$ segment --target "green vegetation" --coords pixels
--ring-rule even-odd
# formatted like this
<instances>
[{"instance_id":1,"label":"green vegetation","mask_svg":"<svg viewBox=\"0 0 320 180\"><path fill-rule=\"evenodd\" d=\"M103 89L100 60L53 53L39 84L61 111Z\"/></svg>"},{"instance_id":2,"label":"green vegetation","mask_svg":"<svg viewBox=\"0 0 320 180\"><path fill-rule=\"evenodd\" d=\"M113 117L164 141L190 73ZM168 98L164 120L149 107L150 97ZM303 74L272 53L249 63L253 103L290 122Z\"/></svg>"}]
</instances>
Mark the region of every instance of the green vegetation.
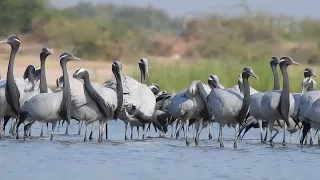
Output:
<instances>
[{"instance_id":1,"label":"green vegetation","mask_svg":"<svg viewBox=\"0 0 320 180\"><path fill-rule=\"evenodd\" d=\"M196 63L179 65L181 64L175 64L165 65L156 61L152 61L149 72L151 76L147 78L148 84L154 82L158 84L162 90L166 90L170 92L178 92L183 89L189 86L193 80L201 80L201 82L206 83L209 76L213 74L218 75L220 82L224 87L228 88L238 84L237 83L238 77L246 65L239 62L228 62L203 60ZM269 60L268 59L264 60L257 60L250 63L250 67L252 67L255 73L259 79L250 78L249 80L250 86L260 91L264 91L271 90L273 86L273 78L271 69L269 65ZM293 65L288 68L289 77L290 81L290 86L291 92L301 93L302 88L301 83L303 79L303 74L305 66L295 66ZM133 78L140 79L140 73L137 66L137 70L133 74ZM282 76L280 71L278 67L280 79L280 86L282 86ZM318 67L314 69L317 71Z\"/></svg>"},{"instance_id":2,"label":"green vegetation","mask_svg":"<svg viewBox=\"0 0 320 180\"><path fill-rule=\"evenodd\" d=\"M318 63L320 55L319 45L320 39L320 22L312 19L306 19L298 21L291 17L279 16L271 16L263 14L252 14L250 10L241 17L226 17L215 14L206 17L187 19L170 17L165 11L151 7L117 6L109 4L80 3L73 7L62 9L56 9L49 4L47 0L17 0L13 1L3 0L0 4L1 13L0 20L1 29L0 34L4 36L10 33L26 33L34 35L36 40L47 43L54 47L70 49L80 56L92 59L110 60L115 59L128 59L128 57L149 55L160 56L172 56L177 54L181 57L192 59L199 58L232 60L236 59L243 62L248 62L265 57L285 54L290 55L299 62Z\"/></svg>"},{"instance_id":3,"label":"green vegetation","mask_svg":"<svg viewBox=\"0 0 320 180\"><path fill-rule=\"evenodd\" d=\"M137 57L145 56L150 57L150 63L154 68L150 69L150 82L156 82L164 89L178 91L189 85L192 80L201 79L204 83L210 74L218 74L222 83L227 87L235 86L239 74L244 66L250 65L261 79L257 80L251 79L252 86L260 90L267 90L271 88L273 81L268 63L271 56L288 55L303 65L320 63L320 21L311 19L297 20L291 17L261 14L245 13L240 17L228 17L214 14L199 18L184 19L179 17L175 18L171 17L164 11L150 7L118 6L107 4L80 3L73 7L62 9L57 9L51 6L47 0L1 0L0 5L1 14L0 19L0 36L6 36L12 32L20 35L32 35L34 40L58 48L71 50L80 57L88 59L111 60L118 59L127 63L137 62ZM291 82L291 89L296 92L301 92L302 71L305 66L289 68ZM179 64L172 64L167 59L174 57L182 57ZM153 61L153 57L164 57L165 62Z\"/></svg>"}]
</instances>

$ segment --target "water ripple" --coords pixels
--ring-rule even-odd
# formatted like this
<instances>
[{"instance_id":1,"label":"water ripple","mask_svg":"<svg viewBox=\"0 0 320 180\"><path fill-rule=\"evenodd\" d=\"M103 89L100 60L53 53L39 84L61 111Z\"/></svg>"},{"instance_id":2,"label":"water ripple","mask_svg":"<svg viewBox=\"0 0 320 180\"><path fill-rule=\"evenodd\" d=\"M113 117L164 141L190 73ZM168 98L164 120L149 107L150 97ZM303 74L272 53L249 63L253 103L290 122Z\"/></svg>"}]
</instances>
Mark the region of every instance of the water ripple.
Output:
<instances>
[{"instance_id":1,"label":"water ripple","mask_svg":"<svg viewBox=\"0 0 320 180\"><path fill-rule=\"evenodd\" d=\"M318 179L315 172L319 161L320 147L316 145L311 147L307 146L301 147L297 141L284 147L281 144L281 136L276 137L276 147L272 148L267 144L260 144L259 131L255 130L247 133L248 138L238 142L238 149L233 149L233 130L225 127L225 138L224 142L225 148L220 148L217 138L217 134L213 135L214 139L209 140L206 131L201 134L199 146L194 146L194 141L186 148L184 138L172 139L168 137L160 138L154 133L147 136L146 140L136 140L136 133L133 140L124 141L123 123L118 122L109 124L109 140L104 140L102 144L97 142L97 132L95 132L93 141L83 142L83 135L77 136L78 128L75 123L71 125L69 131L70 135L64 135L64 128L60 128L54 136L54 141L49 141L49 134L44 138L37 137L39 131L38 124L32 131L34 137L29 138L24 141L8 136L0 141L0 171L1 179L23 179L41 180L74 179L80 180L95 179L135 179L143 180L158 179L174 180L178 179L195 179L199 180L216 179L253 179L257 180L282 179ZM299 139L298 134L294 134L294 139ZM218 133L215 127L212 132Z\"/></svg>"}]
</instances>

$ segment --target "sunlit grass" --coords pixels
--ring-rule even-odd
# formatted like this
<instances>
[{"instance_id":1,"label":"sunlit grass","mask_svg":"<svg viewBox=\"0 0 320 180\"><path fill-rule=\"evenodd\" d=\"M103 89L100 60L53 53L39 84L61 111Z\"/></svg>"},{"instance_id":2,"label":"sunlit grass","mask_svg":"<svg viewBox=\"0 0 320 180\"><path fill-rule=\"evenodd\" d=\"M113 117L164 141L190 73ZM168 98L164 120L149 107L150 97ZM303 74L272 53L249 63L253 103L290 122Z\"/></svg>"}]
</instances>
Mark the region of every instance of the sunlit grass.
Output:
<instances>
[{"instance_id":1,"label":"sunlit grass","mask_svg":"<svg viewBox=\"0 0 320 180\"><path fill-rule=\"evenodd\" d=\"M171 60L163 61L151 61L150 64L151 68L149 69L150 73L150 77L148 79L149 84L153 82L158 84L164 90L176 92L188 86L194 80L200 80L205 84L210 74L215 74L220 78L220 83L224 85L224 87L231 87L237 84L237 78L242 71L243 67L248 66L252 67L255 73L260 78L258 79L251 78L249 81L252 87L260 91L264 91L271 90L273 86L273 75L269 63L269 59L258 60L245 64L236 61L206 60L201 60L190 63L167 63L163 63ZM288 67L288 71L290 82L290 88L291 92L301 92L301 83L303 79L303 74L305 66L304 65L298 66L293 65ZM141 78L137 67L137 71L131 72L134 78L138 79ZM282 75L279 67L277 67L280 78L280 84L282 87ZM313 67L317 73L318 67Z\"/></svg>"}]
</instances>

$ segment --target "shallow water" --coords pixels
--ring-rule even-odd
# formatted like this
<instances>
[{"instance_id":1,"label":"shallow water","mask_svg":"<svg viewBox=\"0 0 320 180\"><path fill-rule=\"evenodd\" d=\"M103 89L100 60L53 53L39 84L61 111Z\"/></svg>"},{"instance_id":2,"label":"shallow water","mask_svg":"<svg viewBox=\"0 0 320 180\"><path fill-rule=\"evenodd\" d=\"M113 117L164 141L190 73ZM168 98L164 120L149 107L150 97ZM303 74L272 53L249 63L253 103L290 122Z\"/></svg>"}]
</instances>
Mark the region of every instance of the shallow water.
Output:
<instances>
[{"instance_id":1,"label":"shallow water","mask_svg":"<svg viewBox=\"0 0 320 180\"><path fill-rule=\"evenodd\" d=\"M317 172L320 156L320 148L316 144L312 147L305 146L302 150L298 144L299 133L294 134L294 143L282 148L281 141L281 133L276 139L274 148L260 144L258 129L254 129L246 134L246 138L238 143L238 149L234 150L232 140L234 131L230 128L225 128L225 148L219 148L218 139L217 124L213 129L213 140L209 140L207 130L204 130L201 134L199 146L195 147L193 143L187 148L183 139L169 139L170 133L166 134L167 138L148 138L144 140L134 140L124 141L124 124L120 121L109 123L109 140L104 140L102 144L97 143L97 132L99 128L95 127L94 141L85 143L83 139L84 129L80 136L76 135L78 130L77 122L72 122L69 129L69 135L64 135L65 128L61 128L55 135L53 141L49 141L49 134L44 138L38 138L26 139L26 141L7 138L0 141L0 180L51 180L64 179L87 180L106 179L110 180L135 179L143 180L164 179L168 180L185 179L203 180L214 179L304 179L318 179ZM32 130L32 136L39 136L39 124L35 124ZM152 130L151 137L157 137L156 133ZM138 138L135 128L134 130L134 139ZM193 137L191 132L188 137Z\"/></svg>"}]
</instances>

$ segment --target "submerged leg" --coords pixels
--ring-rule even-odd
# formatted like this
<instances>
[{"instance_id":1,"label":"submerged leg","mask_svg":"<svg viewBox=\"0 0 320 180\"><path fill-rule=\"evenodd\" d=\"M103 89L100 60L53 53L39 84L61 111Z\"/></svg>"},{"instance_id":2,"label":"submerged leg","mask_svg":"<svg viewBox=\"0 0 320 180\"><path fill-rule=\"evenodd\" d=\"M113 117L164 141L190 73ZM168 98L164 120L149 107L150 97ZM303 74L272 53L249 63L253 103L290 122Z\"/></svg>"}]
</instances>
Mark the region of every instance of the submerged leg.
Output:
<instances>
[{"instance_id":1,"label":"submerged leg","mask_svg":"<svg viewBox=\"0 0 320 180\"><path fill-rule=\"evenodd\" d=\"M130 124L130 128L131 132L130 139L133 139L133 125Z\"/></svg>"},{"instance_id":2,"label":"submerged leg","mask_svg":"<svg viewBox=\"0 0 320 180\"><path fill-rule=\"evenodd\" d=\"M224 147L223 140L223 132L222 128L223 128L220 124L219 129L219 138L218 138L220 143L220 147L223 148Z\"/></svg>"},{"instance_id":3,"label":"submerged leg","mask_svg":"<svg viewBox=\"0 0 320 180\"><path fill-rule=\"evenodd\" d=\"M57 122L53 122L55 123L52 123L52 127L50 141L54 140L53 139L53 136L54 132Z\"/></svg>"},{"instance_id":4,"label":"submerged leg","mask_svg":"<svg viewBox=\"0 0 320 180\"><path fill-rule=\"evenodd\" d=\"M43 135L44 123L41 123L41 128L40 137L43 137Z\"/></svg>"},{"instance_id":5,"label":"submerged leg","mask_svg":"<svg viewBox=\"0 0 320 180\"><path fill-rule=\"evenodd\" d=\"M286 128L287 126L285 122L284 124L284 128L283 132L284 130L283 135L283 140L282 145L285 146L286 146Z\"/></svg>"},{"instance_id":6,"label":"submerged leg","mask_svg":"<svg viewBox=\"0 0 320 180\"><path fill-rule=\"evenodd\" d=\"M143 124L142 127L143 132L142 136L142 140L144 140L147 132L146 133L147 128L146 130L146 124Z\"/></svg>"},{"instance_id":7,"label":"submerged leg","mask_svg":"<svg viewBox=\"0 0 320 180\"><path fill-rule=\"evenodd\" d=\"M0 118L0 129L1 127L0 132L0 139L2 139L3 135L4 123L4 119L2 118Z\"/></svg>"},{"instance_id":8,"label":"submerged leg","mask_svg":"<svg viewBox=\"0 0 320 180\"><path fill-rule=\"evenodd\" d=\"M108 139L108 121L106 119L105 124L105 129L106 139Z\"/></svg>"},{"instance_id":9,"label":"submerged leg","mask_svg":"<svg viewBox=\"0 0 320 180\"><path fill-rule=\"evenodd\" d=\"M277 130L276 133L273 137L272 134L274 121L270 121L272 122L269 122L268 127L269 125L270 135L270 140L269 140L271 147L274 147L274 142L273 141L274 137L277 137L275 136L279 133L278 132Z\"/></svg>"},{"instance_id":10,"label":"submerged leg","mask_svg":"<svg viewBox=\"0 0 320 180\"><path fill-rule=\"evenodd\" d=\"M99 135L98 142L101 143L102 143L103 134L104 132L103 133L104 129L103 131L104 127L103 125L104 125L103 121L99 121Z\"/></svg>"},{"instance_id":11,"label":"submerged leg","mask_svg":"<svg viewBox=\"0 0 320 180\"><path fill-rule=\"evenodd\" d=\"M268 141L267 140L268 130L269 129L265 128L265 133L264 142Z\"/></svg>"},{"instance_id":12,"label":"submerged leg","mask_svg":"<svg viewBox=\"0 0 320 180\"><path fill-rule=\"evenodd\" d=\"M189 120L186 120L185 124L186 126L185 133L184 131L185 135L186 146L189 146L188 137L188 129L187 131L189 124Z\"/></svg>"},{"instance_id":13,"label":"submerged leg","mask_svg":"<svg viewBox=\"0 0 320 180\"><path fill-rule=\"evenodd\" d=\"M28 129L28 136L31 137L31 128L32 130L31 125Z\"/></svg>"},{"instance_id":14,"label":"submerged leg","mask_svg":"<svg viewBox=\"0 0 320 180\"><path fill-rule=\"evenodd\" d=\"M59 120L58 123L58 132L59 132L61 124L61 120ZM48 122L47 124L47 133L48 131Z\"/></svg>"},{"instance_id":15,"label":"submerged leg","mask_svg":"<svg viewBox=\"0 0 320 180\"><path fill-rule=\"evenodd\" d=\"M197 119L199 120L196 120L195 125L195 144L197 147L199 143L199 139L200 129L201 119Z\"/></svg>"},{"instance_id":16,"label":"submerged leg","mask_svg":"<svg viewBox=\"0 0 320 180\"><path fill-rule=\"evenodd\" d=\"M128 122L125 122L125 140L128 140L127 135Z\"/></svg>"},{"instance_id":17,"label":"submerged leg","mask_svg":"<svg viewBox=\"0 0 320 180\"><path fill-rule=\"evenodd\" d=\"M67 122L65 134L66 135L70 134L68 132L69 127L69 123Z\"/></svg>"},{"instance_id":18,"label":"submerged leg","mask_svg":"<svg viewBox=\"0 0 320 180\"><path fill-rule=\"evenodd\" d=\"M318 131L318 144L320 147L320 133Z\"/></svg>"},{"instance_id":19,"label":"submerged leg","mask_svg":"<svg viewBox=\"0 0 320 180\"><path fill-rule=\"evenodd\" d=\"M17 118L14 118L13 122L12 131L11 133L13 137L14 135L15 137L16 131L14 131L14 130L16 126L18 121L17 122Z\"/></svg>"},{"instance_id":20,"label":"submerged leg","mask_svg":"<svg viewBox=\"0 0 320 180\"><path fill-rule=\"evenodd\" d=\"M14 128L14 124L15 120L16 119L12 118L11 124L10 127L9 132L11 135Z\"/></svg>"},{"instance_id":21,"label":"submerged leg","mask_svg":"<svg viewBox=\"0 0 320 180\"><path fill-rule=\"evenodd\" d=\"M87 140L87 135L88 125L87 123L85 129L84 142L88 141Z\"/></svg>"},{"instance_id":22,"label":"submerged leg","mask_svg":"<svg viewBox=\"0 0 320 180\"><path fill-rule=\"evenodd\" d=\"M263 137L263 133L262 120L260 119L258 120L260 131L260 135L261 143L264 143Z\"/></svg>"},{"instance_id":23,"label":"submerged leg","mask_svg":"<svg viewBox=\"0 0 320 180\"><path fill-rule=\"evenodd\" d=\"M209 139L212 139L211 128L212 130L212 124L213 123L209 122L209 128L208 129L209 133L208 137L209 135Z\"/></svg>"},{"instance_id":24,"label":"submerged leg","mask_svg":"<svg viewBox=\"0 0 320 180\"><path fill-rule=\"evenodd\" d=\"M176 123L175 129L176 139L180 138L179 137L179 132L181 128L179 127L180 125L179 121L181 120L177 120Z\"/></svg>"},{"instance_id":25,"label":"submerged leg","mask_svg":"<svg viewBox=\"0 0 320 180\"><path fill-rule=\"evenodd\" d=\"M27 136L28 129L29 129L34 122L32 122L28 123L28 124L24 126L24 141Z\"/></svg>"},{"instance_id":26,"label":"submerged leg","mask_svg":"<svg viewBox=\"0 0 320 180\"><path fill-rule=\"evenodd\" d=\"M83 121L80 121L79 125L78 134L79 136L81 134L82 124L83 126Z\"/></svg>"},{"instance_id":27,"label":"submerged leg","mask_svg":"<svg viewBox=\"0 0 320 180\"><path fill-rule=\"evenodd\" d=\"M235 140L234 138L234 149L238 148L237 147L237 138L238 140L237 136L238 128L239 124L238 123L236 124L234 130L235 128L234 136Z\"/></svg>"},{"instance_id":28,"label":"submerged leg","mask_svg":"<svg viewBox=\"0 0 320 180\"><path fill-rule=\"evenodd\" d=\"M222 141L221 140L221 136L220 125L219 126L219 131L218 138L218 142Z\"/></svg>"},{"instance_id":29,"label":"submerged leg","mask_svg":"<svg viewBox=\"0 0 320 180\"><path fill-rule=\"evenodd\" d=\"M312 129L310 127L310 146L314 145L313 144L312 135Z\"/></svg>"},{"instance_id":30,"label":"submerged leg","mask_svg":"<svg viewBox=\"0 0 320 180\"><path fill-rule=\"evenodd\" d=\"M138 138L139 140L139 126L137 126L136 128L137 130Z\"/></svg>"},{"instance_id":31,"label":"submerged leg","mask_svg":"<svg viewBox=\"0 0 320 180\"><path fill-rule=\"evenodd\" d=\"M318 131L318 144L320 147L320 133Z\"/></svg>"},{"instance_id":32,"label":"submerged leg","mask_svg":"<svg viewBox=\"0 0 320 180\"><path fill-rule=\"evenodd\" d=\"M103 138L104 133L105 135L105 126L106 128L105 123L107 122L103 121L102 122L102 128L103 126L102 130L102 134L101 141Z\"/></svg>"},{"instance_id":33,"label":"submerged leg","mask_svg":"<svg viewBox=\"0 0 320 180\"><path fill-rule=\"evenodd\" d=\"M93 140L93 136L92 138L93 135L94 125L94 123L92 123L91 132L89 136L89 140Z\"/></svg>"}]
</instances>

